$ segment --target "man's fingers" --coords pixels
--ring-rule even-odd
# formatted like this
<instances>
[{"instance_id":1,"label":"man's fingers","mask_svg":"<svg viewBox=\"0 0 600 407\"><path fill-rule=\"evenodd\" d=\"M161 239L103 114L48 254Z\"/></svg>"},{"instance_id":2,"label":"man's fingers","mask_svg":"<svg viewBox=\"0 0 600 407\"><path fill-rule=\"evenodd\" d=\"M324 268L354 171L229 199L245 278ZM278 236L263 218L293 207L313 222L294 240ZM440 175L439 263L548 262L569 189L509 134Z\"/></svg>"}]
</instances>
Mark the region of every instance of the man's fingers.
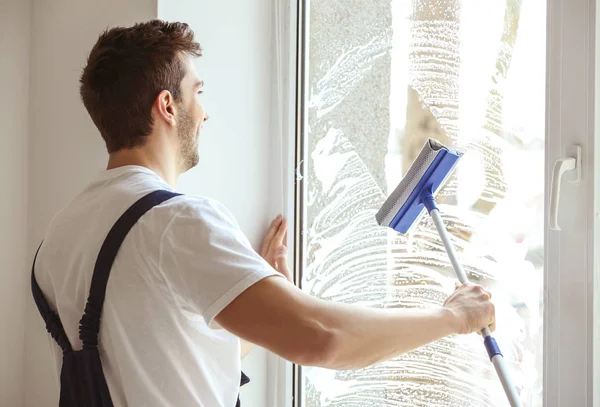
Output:
<instances>
[{"instance_id":1,"label":"man's fingers","mask_svg":"<svg viewBox=\"0 0 600 407\"><path fill-rule=\"evenodd\" d=\"M287 220L283 219L280 224L276 232L271 241L270 246L267 252L268 253L274 254L277 249L280 245L285 245L285 241L287 230Z\"/></svg>"},{"instance_id":2,"label":"man's fingers","mask_svg":"<svg viewBox=\"0 0 600 407\"><path fill-rule=\"evenodd\" d=\"M279 244L285 244L285 241L288 225L287 219L283 219L275 236L274 241Z\"/></svg>"},{"instance_id":3,"label":"man's fingers","mask_svg":"<svg viewBox=\"0 0 600 407\"><path fill-rule=\"evenodd\" d=\"M285 245L281 244L276 249L275 253L275 257L276 261L278 261L282 259L286 259L287 257L287 248Z\"/></svg>"},{"instance_id":4,"label":"man's fingers","mask_svg":"<svg viewBox=\"0 0 600 407\"><path fill-rule=\"evenodd\" d=\"M282 216L278 215L272 222L269 228L266 236L263 241L261 248L261 256L266 256L270 247L272 239L275 235L280 225L282 220Z\"/></svg>"}]
</instances>

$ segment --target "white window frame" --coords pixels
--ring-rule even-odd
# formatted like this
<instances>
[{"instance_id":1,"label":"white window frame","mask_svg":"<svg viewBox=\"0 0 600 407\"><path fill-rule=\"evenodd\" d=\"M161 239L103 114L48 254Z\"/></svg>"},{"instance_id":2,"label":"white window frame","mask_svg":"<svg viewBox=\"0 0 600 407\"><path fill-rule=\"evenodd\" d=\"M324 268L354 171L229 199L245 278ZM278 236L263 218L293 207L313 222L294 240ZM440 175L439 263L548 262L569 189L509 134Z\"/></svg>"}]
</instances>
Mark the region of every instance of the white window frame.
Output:
<instances>
[{"instance_id":1,"label":"white window frame","mask_svg":"<svg viewBox=\"0 0 600 407\"><path fill-rule=\"evenodd\" d=\"M600 176L600 146L596 145L595 117L600 119L600 106L594 106L595 94L600 95L600 86L596 87L596 58L600 53L596 51L596 0L547 0L547 47L545 205L546 215L544 297L544 407L585 407L600 406L600 262L600 248L593 250L600 242L600 186L594 187ZM304 151L303 131L305 127L304 102L306 98L304 59L308 54L308 45L304 38L309 26L305 15L310 0L297 0L276 17L284 20L287 47L283 75L286 79L283 93L287 99L284 111L284 141L281 151L285 184L283 188L291 226L289 246L295 272L300 268L302 239L295 232L302 221L294 200L302 195L302 155ZM300 407L300 387L294 383L300 372L297 366L269 354L267 393L270 406ZM556 160L572 154L574 144L582 147L582 180L578 183L568 182L571 175L566 175L562 187L559 216L562 231L549 230L550 186L553 167ZM301 276L295 275L297 284Z\"/></svg>"},{"instance_id":2,"label":"white window frame","mask_svg":"<svg viewBox=\"0 0 600 407\"><path fill-rule=\"evenodd\" d=\"M272 77L274 87L280 87L280 92L272 92L271 111L282 116L273 121L281 120L279 125L275 125L271 133L273 139L282 141L272 156L274 162L282 164L280 173L272 171L271 183L275 185L283 183L280 190L283 194L283 204L288 221L288 254L297 284L299 277L295 271L299 269L295 265L297 254L295 241L296 229L295 199L297 174L296 167L296 142L297 126L301 123L296 119L303 92L301 87L303 82L297 75L302 71L298 65L302 58L297 54L303 49L302 38L297 32L303 28L299 22L303 15L303 0L292 0L288 1L272 0L274 23L272 38L278 38L272 43L273 54ZM296 366L272 353L267 353L267 406L292 407L295 401L293 384L296 373ZM277 202L280 198L271 196L275 202L271 212L276 214L280 209Z\"/></svg>"},{"instance_id":3,"label":"white window frame","mask_svg":"<svg viewBox=\"0 0 600 407\"><path fill-rule=\"evenodd\" d=\"M595 190L597 165L595 159L596 153L594 120L596 12L594 0L548 0L547 13L546 176L546 226L549 219L549 188L554 164L557 159L573 155L572 146L579 145L582 149L582 180L578 183L563 182L563 190L560 197L559 220L563 224L561 232L546 229L545 240L544 381L544 406L598 406L598 390L593 386L598 384L598 377L594 378L594 371L598 371L597 359L598 343L598 308L594 308L594 294L598 296L598 290L594 290L594 284L598 284L597 262L594 266L594 249L597 236Z\"/></svg>"}]
</instances>

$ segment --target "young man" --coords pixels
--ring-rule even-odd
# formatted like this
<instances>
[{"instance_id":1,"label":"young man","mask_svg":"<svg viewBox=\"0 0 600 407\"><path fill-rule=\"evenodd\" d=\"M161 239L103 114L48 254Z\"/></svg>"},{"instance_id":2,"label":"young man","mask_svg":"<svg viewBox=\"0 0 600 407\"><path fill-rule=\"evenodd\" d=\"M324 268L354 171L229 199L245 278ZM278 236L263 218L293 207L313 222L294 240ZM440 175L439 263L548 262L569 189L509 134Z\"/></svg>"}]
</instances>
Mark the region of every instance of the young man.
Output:
<instances>
[{"instance_id":1,"label":"young man","mask_svg":"<svg viewBox=\"0 0 600 407\"><path fill-rule=\"evenodd\" d=\"M494 308L489 295L480 285L460 285L441 307L423 310L377 309L327 302L312 297L292 285L284 242L287 224L279 215L272 223L258 255L252 248L230 213L219 202L206 198L173 193L179 175L197 165L201 125L209 118L202 104L202 82L192 61L202 53L187 24L152 21L127 27L104 31L91 51L81 78L81 98L106 144L109 155L108 166L52 220L34 263L34 297L55 341L56 370L61 374L61 406L74 405L95 396L101 406L235 406L240 384L240 342L261 346L295 363L337 369L356 369L385 360L448 335L473 333L486 326L494 327Z\"/></svg>"}]
</instances>

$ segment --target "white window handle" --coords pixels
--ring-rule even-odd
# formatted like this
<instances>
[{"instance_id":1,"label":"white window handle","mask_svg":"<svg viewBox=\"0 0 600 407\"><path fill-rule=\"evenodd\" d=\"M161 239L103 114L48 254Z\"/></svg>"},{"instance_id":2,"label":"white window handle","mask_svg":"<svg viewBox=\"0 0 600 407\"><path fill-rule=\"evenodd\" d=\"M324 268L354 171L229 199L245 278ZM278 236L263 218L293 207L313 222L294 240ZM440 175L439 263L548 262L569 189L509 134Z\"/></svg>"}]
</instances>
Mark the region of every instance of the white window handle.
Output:
<instances>
[{"instance_id":1,"label":"white window handle","mask_svg":"<svg viewBox=\"0 0 600 407\"><path fill-rule=\"evenodd\" d=\"M575 181L579 181L581 178L581 147L575 145L577 157L568 157L559 159L555 163L553 171L550 195L551 199L550 204L550 229L560 231L561 229L558 223L559 202L562 179L565 172L576 170L577 174Z\"/></svg>"}]
</instances>

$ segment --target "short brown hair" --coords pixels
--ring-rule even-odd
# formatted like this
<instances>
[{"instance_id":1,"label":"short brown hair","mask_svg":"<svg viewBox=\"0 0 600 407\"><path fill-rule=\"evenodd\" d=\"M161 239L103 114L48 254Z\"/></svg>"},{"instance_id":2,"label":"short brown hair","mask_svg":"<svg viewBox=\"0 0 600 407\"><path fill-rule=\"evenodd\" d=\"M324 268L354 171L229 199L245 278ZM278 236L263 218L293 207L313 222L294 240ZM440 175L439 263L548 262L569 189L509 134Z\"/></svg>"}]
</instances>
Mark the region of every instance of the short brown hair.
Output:
<instances>
[{"instance_id":1,"label":"short brown hair","mask_svg":"<svg viewBox=\"0 0 600 407\"><path fill-rule=\"evenodd\" d=\"M185 74L185 66L179 57L181 53L199 57L202 53L200 45L194 41L194 33L187 24L177 22L171 23L159 20L152 20L129 27L116 27L103 32L92 49L80 79L80 93L83 103L106 143L108 153L142 146L151 132L153 124L151 110L155 99L162 90L169 90L177 101L181 100L180 84Z\"/></svg>"}]
</instances>

